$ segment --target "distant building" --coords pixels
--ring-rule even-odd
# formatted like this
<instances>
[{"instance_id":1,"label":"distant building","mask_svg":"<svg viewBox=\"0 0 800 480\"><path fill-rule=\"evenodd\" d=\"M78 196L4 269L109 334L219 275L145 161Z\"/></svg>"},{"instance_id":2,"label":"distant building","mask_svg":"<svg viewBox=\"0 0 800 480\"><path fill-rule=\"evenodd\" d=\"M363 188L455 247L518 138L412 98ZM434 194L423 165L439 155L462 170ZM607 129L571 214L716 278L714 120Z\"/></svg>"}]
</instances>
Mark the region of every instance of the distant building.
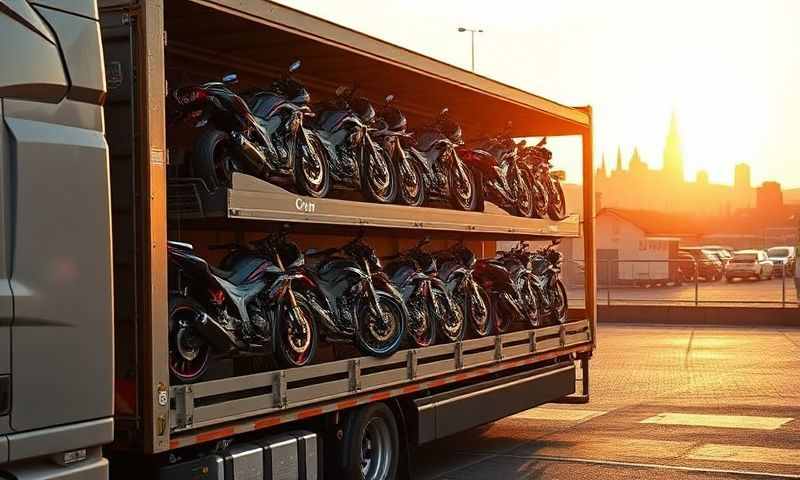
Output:
<instances>
[{"instance_id":1,"label":"distant building","mask_svg":"<svg viewBox=\"0 0 800 480\"><path fill-rule=\"evenodd\" d=\"M685 180L684 175L684 163L682 147L678 129L676 114L673 111L672 115L663 154L663 171L668 180L675 182L682 182Z\"/></svg>"},{"instance_id":2,"label":"distant building","mask_svg":"<svg viewBox=\"0 0 800 480\"><path fill-rule=\"evenodd\" d=\"M756 210L763 214L772 215L782 213L784 208L783 196L780 183L772 181L768 181L763 183L761 187L758 187L757 191Z\"/></svg>"}]
</instances>

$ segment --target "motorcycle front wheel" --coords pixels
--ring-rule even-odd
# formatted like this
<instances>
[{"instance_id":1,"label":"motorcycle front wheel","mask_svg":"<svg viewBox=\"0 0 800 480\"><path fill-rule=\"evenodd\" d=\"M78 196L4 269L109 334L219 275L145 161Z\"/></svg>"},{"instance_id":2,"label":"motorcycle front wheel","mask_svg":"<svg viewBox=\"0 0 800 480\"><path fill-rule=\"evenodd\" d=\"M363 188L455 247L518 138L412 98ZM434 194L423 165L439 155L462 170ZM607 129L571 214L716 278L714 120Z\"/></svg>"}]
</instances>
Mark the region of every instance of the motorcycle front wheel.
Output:
<instances>
[{"instance_id":1,"label":"motorcycle front wheel","mask_svg":"<svg viewBox=\"0 0 800 480\"><path fill-rule=\"evenodd\" d=\"M406 303L409 312L408 327L408 334L414 347L426 347L435 344L436 338L436 320L428 314L425 304L425 298L419 295L409 297Z\"/></svg>"},{"instance_id":2,"label":"motorcycle front wheel","mask_svg":"<svg viewBox=\"0 0 800 480\"><path fill-rule=\"evenodd\" d=\"M425 191L423 173L419 165L415 162L413 162L406 157L398 166L398 174L399 186L398 199L400 203L410 206L421 206L425 200Z\"/></svg>"},{"instance_id":3,"label":"motorcycle front wheel","mask_svg":"<svg viewBox=\"0 0 800 480\"><path fill-rule=\"evenodd\" d=\"M358 307L358 327L356 331L356 345L364 354L380 357L389 356L398 349L404 336L406 320L402 306L396 298L387 292L376 291L377 301L382 313L382 318L377 315L370 306L368 300L364 299Z\"/></svg>"},{"instance_id":4,"label":"motorcycle front wheel","mask_svg":"<svg viewBox=\"0 0 800 480\"><path fill-rule=\"evenodd\" d=\"M288 304L282 305L277 319L276 338L276 359L280 368L291 368L309 365L315 357L318 340L318 326L314 319L313 310L308 300L301 293L294 292L297 307L295 308Z\"/></svg>"},{"instance_id":5,"label":"motorcycle front wheel","mask_svg":"<svg viewBox=\"0 0 800 480\"><path fill-rule=\"evenodd\" d=\"M532 218L545 218L549 216L548 212L549 196L547 188L542 183L538 176L529 174L530 183L531 187L533 204L532 213Z\"/></svg>"},{"instance_id":6,"label":"motorcycle front wheel","mask_svg":"<svg viewBox=\"0 0 800 480\"><path fill-rule=\"evenodd\" d=\"M307 133L308 143L303 138L303 134L299 136L295 149L294 170L294 180L296 188L300 194L316 198L325 198L331 190L330 165L319 139L312 138L312 133Z\"/></svg>"},{"instance_id":7,"label":"motorcycle front wheel","mask_svg":"<svg viewBox=\"0 0 800 480\"><path fill-rule=\"evenodd\" d=\"M553 298L551 309L551 317L554 324L562 324L567 321L568 305L566 289L561 279L557 280L554 292L552 292Z\"/></svg>"},{"instance_id":8,"label":"motorcycle front wheel","mask_svg":"<svg viewBox=\"0 0 800 480\"><path fill-rule=\"evenodd\" d=\"M562 220L566 218L566 206L565 197L562 186L557 180L550 178L549 181L550 188L549 194L548 215L553 220Z\"/></svg>"},{"instance_id":9,"label":"motorcycle front wheel","mask_svg":"<svg viewBox=\"0 0 800 480\"><path fill-rule=\"evenodd\" d=\"M205 183L209 190L213 192L220 188L227 188L231 183L233 172L237 171L235 157L230 146L230 137L224 132L213 129L206 129L198 138L195 143L193 153L193 170Z\"/></svg>"},{"instance_id":10,"label":"motorcycle front wheel","mask_svg":"<svg viewBox=\"0 0 800 480\"><path fill-rule=\"evenodd\" d=\"M484 211L483 198L483 187L482 182L478 181L474 172L467 165L461 165L462 169L454 168L450 168L448 175L448 181L451 204L456 210L471 211Z\"/></svg>"},{"instance_id":11,"label":"motorcycle front wheel","mask_svg":"<svg viewBox=\"0 0 800 480\"><path fill-rule=\"evenodd\" d=\"M471 288L467 287L467 293L458 293L455 302L462 311L467 322L472 336L476 338L484 337L492 334L493 326L492 321L490 297L484 288L476 283L474 287L477 291L477 295Z\"/></svg>"},{"instance_id":12,"label":"motorcycle front wheel","mask_svg":"<svg viewBox=\"0 0 800 480\"><path fill-rule=\"evenodd\" d=\"M362 189L364 196L370 201L377 203L388 204L392 203L396 200L398 193L398 176L396 167L383 150L376 147L374 153L366 146L363 154L367 156L364 162L365 168L363 172Z\"/></svg>"},{"instance_id":13,"label":"motorcycle front wheel","mask_svg":"<svg viewBox=\"0 0 800 480\"><path fill-rule=\"evenodd\" d=\"M529 218L534 217L534 203L532 183L528 174L524 172L518 176L516 212L518 216Z\"/></svg>"},{"instance_id":14,"label":"motorcycle front wheel","mask_svg":"<svg viewBox=\"0 0 800 480\"><path fill-rule=\"evenodd\" d=\"M169 315L168 319L169 335L169 368L172 378L179 383L188 383L196 381L204 375L208 368L210 362L211 348L209 344L199 333L195 325L204 315L205 311L199 303L190 298L180 295L172 295L169 302Z\"/></svg>"},{"instance_id":15,"label":"motorcycle front wheel","mask_svg":"<svg viewBox=\"0 0 800 480\"><path fill-rule=\"evenodd\" d=\"M466 327L462 310L455 305L454 302L448 302L448 293L437 287L430 288L432 305L430 305L429 315L433 316L436 320L438 325L438 335L447 343L461 341L464 336Z\"/></svg>"}]
</instances>

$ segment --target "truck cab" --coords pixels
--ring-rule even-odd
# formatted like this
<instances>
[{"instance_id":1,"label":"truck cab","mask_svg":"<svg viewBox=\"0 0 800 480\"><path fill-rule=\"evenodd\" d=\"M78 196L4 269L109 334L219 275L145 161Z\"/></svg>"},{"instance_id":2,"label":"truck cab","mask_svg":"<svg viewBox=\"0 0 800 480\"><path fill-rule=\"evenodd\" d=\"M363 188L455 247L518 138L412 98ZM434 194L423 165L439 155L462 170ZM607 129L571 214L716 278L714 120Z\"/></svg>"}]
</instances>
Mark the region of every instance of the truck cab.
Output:
<instances>
[{"instance_id":1,"label":"truck cab","mask_svg":"<svg viewBox=\"0 0 800 480\"><path fill-rule=\"evenodd\" d=\"M113 439L113 329L110 202L108 152L104 132L102 105L106 91L97 5L94 1L33 0L0 2L0 230L0 470L19 480L30 478L107 478L108 466L98 447Z\"/></svg>"}]
</instances>

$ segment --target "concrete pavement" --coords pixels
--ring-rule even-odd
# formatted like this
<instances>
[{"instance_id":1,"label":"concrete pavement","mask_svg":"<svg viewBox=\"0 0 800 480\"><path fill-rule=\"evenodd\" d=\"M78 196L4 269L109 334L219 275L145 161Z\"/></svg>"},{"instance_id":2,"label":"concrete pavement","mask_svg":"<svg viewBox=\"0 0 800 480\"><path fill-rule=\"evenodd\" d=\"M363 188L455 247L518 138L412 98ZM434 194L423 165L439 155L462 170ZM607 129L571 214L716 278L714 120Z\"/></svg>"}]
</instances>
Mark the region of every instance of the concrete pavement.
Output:
<instances>
[{"instance_id":1,"label":"concrete pavement","mask_svg":"<svg viewBox=\"0 0 800 480\"><path fill-rule=\"evenodd\" d=\"M598 350L592 362L592 399L588 405L548 405L420 448L415 454L415 479L668 479L800 478L800 334L800 330L703 327L656 327L601 324Z\"/></svg>"}]
</instances>

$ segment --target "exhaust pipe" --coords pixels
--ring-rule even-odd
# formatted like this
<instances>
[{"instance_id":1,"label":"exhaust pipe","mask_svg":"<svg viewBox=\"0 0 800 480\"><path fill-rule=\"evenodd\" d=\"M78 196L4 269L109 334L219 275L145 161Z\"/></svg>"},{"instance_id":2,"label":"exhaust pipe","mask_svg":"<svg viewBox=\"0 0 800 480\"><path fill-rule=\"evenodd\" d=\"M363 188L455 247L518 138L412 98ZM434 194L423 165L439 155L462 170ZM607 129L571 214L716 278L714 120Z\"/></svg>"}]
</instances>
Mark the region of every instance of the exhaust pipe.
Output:
<instances>
[{"instance_id":1,"label":"exhaust pipe","mask_svg":"<svg viewBox=\"0 0 800 480\"><path fill-rule=\"evenodd\" d=\"M241 134L237 132L232 132L231 137L234 143L239 149L243 156L257 173L261 174L267 167L267 159L264 150L246 138Z\"/></svg>"},{"instance_id":2,"label":"exhaust pipe","mask_svg":"<svg viewBox=\"0 0 800 480\"><path fill-rule=\"evenodd\" d=\"M201 334L213 347L216 351L228 353L237 351L241 349L241 345L237 341L233 334L220 325L214 318L203 312L196 325Z\"/></svg>"}]
</instances>

